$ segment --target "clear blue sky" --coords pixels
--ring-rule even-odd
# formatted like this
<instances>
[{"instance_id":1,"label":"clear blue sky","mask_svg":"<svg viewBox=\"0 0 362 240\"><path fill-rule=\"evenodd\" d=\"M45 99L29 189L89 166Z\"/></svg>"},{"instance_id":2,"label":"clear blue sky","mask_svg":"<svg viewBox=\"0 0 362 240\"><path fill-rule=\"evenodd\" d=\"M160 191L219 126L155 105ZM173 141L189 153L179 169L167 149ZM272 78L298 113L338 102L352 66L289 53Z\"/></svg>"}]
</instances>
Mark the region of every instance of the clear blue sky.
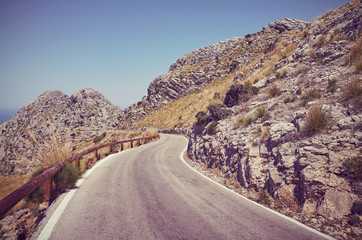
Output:
<instances>
[{"instance_id":1,"label":"clear blue sky","mask_svg":"<svg viewBox=\"0 0 362 240\"><path fill-rule=\"evenodd\" d=\"M127 1L119 0L0 0L0 110L11 109L18 109L34 99L44 91L52 89L60 90L69 95L82 88L89 87L99 91L114 104L124 108L141 99L147 92L147 87L154 78L168 71L169 66L181 56L195 49L237 36L241 36L258 31L270 22L286 17L307 20L313 19L330 9L336 8L350 1L340 0L260 0L256 1L232 0L147 0L131 0Z\"/></svg>"}]
</instances>

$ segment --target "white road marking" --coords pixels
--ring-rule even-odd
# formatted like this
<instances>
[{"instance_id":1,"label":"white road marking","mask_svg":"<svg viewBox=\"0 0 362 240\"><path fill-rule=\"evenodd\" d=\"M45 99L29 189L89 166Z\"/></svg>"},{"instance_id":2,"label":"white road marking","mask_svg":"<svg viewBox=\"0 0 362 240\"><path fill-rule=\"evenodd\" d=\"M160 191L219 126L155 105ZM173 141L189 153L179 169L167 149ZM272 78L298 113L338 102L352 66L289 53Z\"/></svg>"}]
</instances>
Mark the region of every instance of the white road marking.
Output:
<instances>
[{"instance_id":1,"label":"white road marking","mask_svg":"<svg viewBox=\"0 0 362 240\"><path fill-rule=\"evenodd\" d=\"M37 239L40 240L45 240L49 239L54 228L67 206L73 196L74 195L78 187L80 187L83 182L96 168L100 166L109 159L127 151L131 149L127 149L119 153L110 155L105 158L100 160L79 179L75 185L77 188L71 189L66 195L62 201L52 215L47 223L44 227Z\"/></svg>"},{"instance_id":2,"label":"white road marking","mask_svg":"<svg viewBox=\"0 0 362 240\"><path fill-rule=\"evenodd\" d=\"M334 240L336 239L332 237L318 231L308 226L293 219L273 210L264 206L245 197L235 192L221 184L209 178L198 171L192 167L186 162L184 158L184 154L187 150L187 149L188 143L183 151L182 151L180 155L180 159L191 169L208 180L216 184L230 192L258 206L287 220L297 225L326 239L330 240ZM183 137L186 142L187 144L188 142L188 140L184 137Z\"/></svg>"}]
</instances>

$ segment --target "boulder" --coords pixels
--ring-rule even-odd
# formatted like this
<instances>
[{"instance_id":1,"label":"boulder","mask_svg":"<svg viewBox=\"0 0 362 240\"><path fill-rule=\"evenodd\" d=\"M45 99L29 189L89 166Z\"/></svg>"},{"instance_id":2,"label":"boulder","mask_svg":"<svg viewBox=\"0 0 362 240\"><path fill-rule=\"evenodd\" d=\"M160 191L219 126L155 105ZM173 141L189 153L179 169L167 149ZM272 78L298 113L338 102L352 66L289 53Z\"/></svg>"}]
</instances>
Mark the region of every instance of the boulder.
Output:
<instances>
[{"instance_id":1,"label":"boulder","mask_svg":"<svg viewBox=\"0 0 362 240\"><path fill-rule=\"evenodd\" d=\"M306 24L306 22L301 20L296 19L284 18L268 24L269 27L276 30L280 33L287 31L294 30L300 30L304 28Z\"/></svg>"},{"instance_id":2,"label":"boulder","mask_svg":"<svg viewBox=\"0 0 362 240\"><path fill-rule=\"evenodd\" d=\"M233 111L229 109L227 109L226 105L222 104L212 104L214 105L209 105L208 108L210 114L211 120L218 121L226 118L232 115Z\"/></svg>"},{"instance_id":3,"label":"boulder","mask_svg":"<svg viewBox=\"0 0 362 240\"><path fill-rule=\"evenodd\" d=\"M227 92L225 97L224 104L228 106L228 107L232 107L239 104L241 102L245 102L249 100L249 94L247 90L247 89L244 88L242 84L237 84L239 85L232 85L228 92Z\"/></svg>"},{"instance_id":4,"label":"boulder","mask_svg":"<svg viewBox=\"0 0 362 240\"><path fill-rule=\"evenodd\" d=\"M318 213L328 218L328 217L332 217L338 219L340 219L350 214L352 205L355 206L353 202L359 198L355 195L347 192L336 190L338 189L330 189L326 191L326 192L321 203L320 204L317 209L317 213ZM356 204L356 206L360 206L361 209L362 207L362 201L360 201L361 203L360 205Z\"/></svg>"}]
</instances>

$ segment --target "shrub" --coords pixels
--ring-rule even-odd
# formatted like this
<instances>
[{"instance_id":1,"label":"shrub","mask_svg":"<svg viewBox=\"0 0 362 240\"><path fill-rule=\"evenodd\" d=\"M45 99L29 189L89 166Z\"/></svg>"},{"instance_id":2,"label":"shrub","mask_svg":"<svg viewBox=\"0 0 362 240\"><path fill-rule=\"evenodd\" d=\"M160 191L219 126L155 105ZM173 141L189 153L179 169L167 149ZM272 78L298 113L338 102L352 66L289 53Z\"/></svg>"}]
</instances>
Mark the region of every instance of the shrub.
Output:
<instances>
[{"instance_id":1,"label":"shrub","mask_svg":"<svg viewBox=\"0 0 362 240\"><path fill-rule=\"evenodd\" d=\"M281 94L282 92L278 87L278 86L274 84L274 85L269 88L268 91L269 95L272 97L274 97Z\"/></svg>"},{"instance_id":2,"label":"shrub","mask_svg":"<svg viewBox=\"0 0 362 240\"><path fill-rule=\"evenodd\" d=\"M216 121L224 119L232 115L233 111L229 109L227 109L227 106L223 104L211 104L213 105L209 105L208 108L209 111L212 119Z\"/></svg>"},{"instance_id":3,"label":"shrub","mask_svg":"<svg viewBox=\"0 0 362 240\"><path fill-rule=\"evenodd\" d=\"M337 87L337 80L335 79L331 80L328 82L328 84L327 91L332 93L336 91Z\"/></svg>"},{"instance_id":4,"label":"shrub","mask_svg":"<svg viewBox=\"0 0 362 240\"><path fill-rule=\"evenodd\" d=\"M344 96L343 96L345 100L354 99L362 95L362 90L361 85L359 81L353 78L346 86L344 89Z\"/></svg>"},{"instance_id":5,"label":"shrub","mask_svg":"<svg viewBox=\"0 0 362 240\"><path fill-rule=\"evenodd\" d=\"M95 137L94 136L93 142L96 143L100 142L106 135L106 132L103 132L102 134Z\"/></svg>"},{"instance_id":6,"label":"shrub","mask_svg":"<svg viewBox=\"0 0 362 240\"><path fill-rule=\"evenodd\" d=\"M303 67L298 68L296 72L296 74L304 73L305 72L309 71L309 68L307 66L303 66Z\"/></svg>"},{"instance_id":7,"label":"shrub","mask_svg":"<svg viewBox=\"0 0 362 240\"><path fill-rule=\"evenodd\" d=\"M44 198L44 187L42 184L40 187L36 189L31 193L24 198L26 202L30 202L39 203L43 202ZM33 179L43 173L43 168L39 168L35 172L34 171L30 177L29 181Z\"/></svg>"},{"instance_id":8,"label":"shrub","mask_svg":"<svg viewBox=\"0 0 362 240\"><path fill-rule=\"evenodd\" d=\"M258 93L259 89L258 87L252 86L251 85L250 90L252 93L252 94L256 95Z\"/></svg>"},{"instance_id":9,"label":"shrub","mask_svg":"<svg viewBox=\"0 0 362 240\"><path fill-rule=\"evenodd\" d=\"M212 122L208 125L206 129L209 134L214 134L216 132L216 128L218 124L218 121L214 121Z\"/></svg>"},{"instance_id":10,"label":"shrub","mask_svg":"<svg viewBox=\"0 0 362 240\"><path fill-rule=\"evenodd\" d=\"M267 112L266 108L263 106L262 107L258 107L256 110L255 114L255 118L258 119L265 117Z\"/></svg>"},{"instance_id":11,"label":"shrub","mask_svg":"<svg viewBox=\"0 0 362 240\"><path fill-rule=\"evenodd\" d=\"M262 204L269 205L270 205L270 197L267 191L263 190L260 190L258 194L258 199L257 201Z\"/></svg>"},{"instance_id":12,"label":"shrub","mask_svg":"<svg viewBox=\"0 0 362 240\"><path fill-rule=\"evenodd\" d=\"M290 98L289 96L282 101L286 104L292 102L294 102L296 99L296 97L294 97Z\"/></svg>"},{"instance_id":13,"label":"shrub","mask_svg":"<svg viewBox=\"0 0 362 240\"><path fill-rule=\"evenodd\" d=\"M362 159L361 155L356 157L346 159L343 163L343 167L344 167L348 178L349 178L355 181L361 181L362 179Z\"/></svg>"},{"instance_id":14,"label":"shrub","mask_svg":"<svg viewBox=\"0 0 362 240\"><path fill-rule=\"evenodd\" d=\"M359 73L362 71L362 37L360 37L357 41L355 45L351 48L350 53L350 61L352 65L353 66L354 66L356 72Z\"/></svg>"},{"instance_id":15,"label":"shrub","mask_svg":"<svg viewBox=\"0 0 362 240\"><path fill-rule=\"evenodd\" d=\"M202 111L201 111L197 113L195 117L196 117L197 121L196 124L198 125L202 125L207 123L207 120L208 116L206 112Z\"/></svg>"},{"instance_id":16,"label":"shrub","mask_svg":"<svg viewBox=\"0 0 362 240\"><path fill-rule=\"evenodd\" d=\"M328 120L327 114L322 110L322 106L321 104L317 104L313 106L312 106L308 112L308 114L304 128L305 133L309 134L309 135L314 133L315 132L324 128L327 126Z\"/></svg>"},{"instance_id":17,"label":"shrub","mask_svg":"<svg viewBox=\"0 0 362 240\"><path fill-rule=\"evenodd\" d=\"M243 128L248 126L252 124L254 120L254 118L252 116L248 115L247 116L238 118L235 124L236 127L243 127Z\"/></svg>"},{"instance_id":18,"label":"shrub","mask_svg":"<svg viewBox=\"0 0 362 240\"><path fill-rule=\"evenodd\" d=\"M322 47L324 45L325 41L325 37L324 36L320 36L317 40L317 44L316 42L317 47Z\"/></svg>"},{"instance_id":19,"label":"shrub","mask_svg":"<svg viewBox=\"0 0 362 240\"><path fill-rule=\"evenodd\" d=\"M81 175L81 171L77 168L72 165L72 163L66 163L63 167L54 177L57 187L57 191L62 192L69 188L73 187L76 182L80 176Z\"/></svg>"},{"instance_id":20,"label":"shrub","mask_svg":"<svg viewBox=\"0 0 362 240\"><path fill-rule=\"evenodd\" d=\"M252 82L248 80L249 81L245 81L243 85L245 87L243 88L249 89L252 85L253 83Z\"/></svg>"},{"instance_id":21,"label":"shrub","mask_svg":"<svg viewBox=\"0 0 362 240\"><path fill-rule=\"evenodd\" d=\"M303 103L304 104L305 104L310 101L314 99L316 99L320 98L321 95L319 90L315 88L311 89L310 89L306 91L302 94L301 99Z\"/></svg>"},{"instance_id":22,"label":"shrub","mask_svg":"<svg viewBox=\"0 0 362 240\"><path fill-rule=\"evenodd\" d=\"M285 70L281 71L279 71L275 73L275 77L278 79L279 78L283 78L289 73Z\"/></svg>"}]
</instances>

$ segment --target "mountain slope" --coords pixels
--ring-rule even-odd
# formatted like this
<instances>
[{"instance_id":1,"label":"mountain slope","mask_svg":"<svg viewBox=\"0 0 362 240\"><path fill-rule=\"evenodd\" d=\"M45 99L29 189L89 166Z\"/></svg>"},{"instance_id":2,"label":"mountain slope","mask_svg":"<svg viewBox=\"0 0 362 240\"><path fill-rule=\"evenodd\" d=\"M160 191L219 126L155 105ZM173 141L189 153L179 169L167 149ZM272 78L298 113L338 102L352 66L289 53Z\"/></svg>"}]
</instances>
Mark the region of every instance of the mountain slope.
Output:
<instances>
[{"instance_id":1,"label":"mountain slope","mask_svg":"<svg viewBox=\"0 0 362 240\"><path fill-rule=\"evenodd\" d=\"M95 90L89 88L80 90L69 97L61 91L48 91L40 95L38 98L19 110L12 119L0 125L0 175L21 174L28 174L41 165L41 150L48 150L49 145L54 144L62 145L66 143L83 141L88 138L93 137L107 130L113 130L118 128L120 120L123 114L119 107L115 106L105 99L104 96Z\"/></svg>"}]
</instances>

